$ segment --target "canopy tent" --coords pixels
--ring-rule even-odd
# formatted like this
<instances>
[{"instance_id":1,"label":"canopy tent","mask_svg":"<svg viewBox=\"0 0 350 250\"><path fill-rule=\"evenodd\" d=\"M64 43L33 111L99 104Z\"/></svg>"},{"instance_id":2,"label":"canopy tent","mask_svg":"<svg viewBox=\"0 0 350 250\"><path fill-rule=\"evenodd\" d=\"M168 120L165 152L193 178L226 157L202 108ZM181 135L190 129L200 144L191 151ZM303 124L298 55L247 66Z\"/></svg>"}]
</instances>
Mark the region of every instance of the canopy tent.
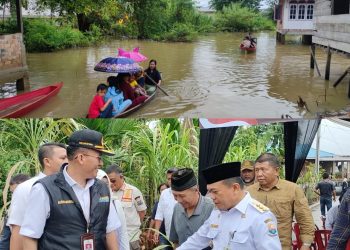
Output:
<instances>
[{"instance_id":1,"label":"canopy tent","mask_svg":"<svg viewBox=\"0 0 350 250\"><path fill-rule=\"evenodd\" d=\"M200 119L201 131L200 129L199 156L199 187L202 194L206 194L206 183L200 171L212 165L222 163L226 153L236 133L238 126L247 125L254 125L272 122L276 122L276 120L262 120L252 119L248 120L230 119ZM303 165L319 126L321 119L315 120L300 120L292 121L280 120L284 125L285 155L285 165L286 179L295 182L297 179L302 169Z\"/></svg>"},{"instance_id":2,"label":"canopy tent","mask_svg":"<svg viewBox=\"0 0 350 250\"><path fill-rule=\"evenodd\" d=\"M331 118L327 119L323 119L320 126L320 143L319 147L321 151L325 151L338 156L350 156L350 122L342 120L338 118ZM316 149L316 138L311 147Z\"/></svg>"}]
</instances>

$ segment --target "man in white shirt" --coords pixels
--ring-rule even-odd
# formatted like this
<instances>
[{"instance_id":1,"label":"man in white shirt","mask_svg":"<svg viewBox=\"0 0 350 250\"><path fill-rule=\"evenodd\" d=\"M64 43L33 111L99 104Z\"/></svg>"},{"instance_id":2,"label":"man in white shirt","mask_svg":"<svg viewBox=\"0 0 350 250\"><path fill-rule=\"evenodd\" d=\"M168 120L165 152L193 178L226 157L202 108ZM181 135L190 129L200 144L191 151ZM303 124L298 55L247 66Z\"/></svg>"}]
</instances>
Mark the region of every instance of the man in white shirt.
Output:
<instances>
[{"instance_id":1,"label":"man in white shirt","mask_svg":"<svg viewBox=\"0 0 350 250\"><path fill-rule=\"evenodd\" d=\"M114 205L117 212L118 217L121 223L121 226L117 229L118 239L118 243L119 249L126 250L130 250L129 242L128 238L126 222L125 213L124 213L122 205L120 201L116 199L112 199L112 201ZM103 181L110 187L111 183L110 182L109 178L106 172L100 169L98 171L97 178ZM112 190L111 187L110 191L112 195Z\"/></svg>"},{"instance_id":2,"label":"man in white shirt","mask_svg":"<svg viewBox=\"0 0 350 250\"><path fill-rule=\"evenodd\" d=\"M20 234L24 236L23 245L25 250L70 249L83 249L118 250L117 234L116 231L120 226L120 222L112 203L109 187L102 181L96 179L98 169L104 164L100 155L115 155L104 147L102 134L96 131L88 129L84 129L75 132L69 137L67 151L68 164L65 164L58 173L41 179L33 186L29 196L28 209L25 215Z\"/></svg>"},{"instance_id":3,"label":"man in white shirt","mask_svg":"<svg viewBox=\"0 0 350 250\"><path fill-rule=\"evenodd\" d=\"M201 171L207 184L208 194L212 198L217 209L214 209L209 217L199 229L180 246L177 250L191 250L207 248L209 244L213 250L283 250L278 235L276 218L268 208L259 202L251 198L250 194L244 190L244 185L241 177L240 162L230 162L212 166Z\"/></svg>"},{"instance_id":4,"label":"man in white shirt","mask_svg":"<svg viewBox=\"0 0 350 250\"><path fill-rule=\"evenodd\" d=\"M9 217L7 223L11 228L12 234L11 232L10 247L11 250L23 250L22 240L23 240L19 233L24 217L27 207L29 194L32 187L35 182L43 177L51 175L59 171L60 167L67 161L66 145L59 143L47 143L39 147L38 153L38 159L42 167L42 171L36 176L20 184L16 189L12 196L10 212Z\"/></svg>"},{"instance_id":5,"label":"man in white shirt","mask_svg":"<svg viewBox=\"0 0 350 250\"><path fill-rule=\"evenodd\" d=\"M165 226L166 236L169 237L170 235L171 224L174 208L177 202L174 197L170 185L171 187L171 181L172 175L179 169L175 168L171 168L169 169L168 169L166 174L167 178L167 182L169 186L170 187L164 190L163 190L160 196L160 197L156 214L155 219L155 230L157 230L154 234L154 241L156 242L160 241L159 233L158 232L163 221L164 221ZM167 242L160 242L161 245L165 244L168 245Z\"/></svg>"},{"instance_id":6,"label":"man in white shirt","mask_svg":"<svg viewBox=\"0 0 350 250\"><path fill-rule=\"evenodd\" d=\"M128 235L130 247L131 250L140 250L140 236L141 232L140 227L146 213L147 206L144 201L141 191L137 188L125 182L122 170L118 165L112 165L106 168L106 172L110 180L113 193L113 199L117 199L121 202L125 215Z\"/></svg>"}]
</instances>

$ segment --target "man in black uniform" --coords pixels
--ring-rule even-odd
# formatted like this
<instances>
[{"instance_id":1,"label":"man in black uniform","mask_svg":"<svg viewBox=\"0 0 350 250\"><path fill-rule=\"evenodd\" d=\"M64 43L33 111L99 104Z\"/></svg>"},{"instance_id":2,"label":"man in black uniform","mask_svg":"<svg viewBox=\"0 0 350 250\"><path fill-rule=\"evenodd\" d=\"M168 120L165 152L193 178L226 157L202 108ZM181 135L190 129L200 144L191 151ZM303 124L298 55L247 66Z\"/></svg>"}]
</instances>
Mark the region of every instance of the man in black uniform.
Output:
<instances>
[{"instance_id":1,"label":"man in black uniform","mask_svg":"<svg viewBox=\"0 0 350 250\"><path fill-rule=\"evenodd\" d=\"M29 197L28 207L21 227L20 234L24 236L23 245L25 250L72 249L78 249L87 250L90 248L101 250L118 250L117 237L116 229L120 227L120 222L111 201L109 187L102 181L96 179L98 169L103 165L101 154L112 155L114 154L106 149L103 143L102 134L96 131L88 129L84 129L75 132L69 137L67 151L68 164L63 165L59 173L45 177L34 184L31 190Z\"/></svg>"}]
</instances>

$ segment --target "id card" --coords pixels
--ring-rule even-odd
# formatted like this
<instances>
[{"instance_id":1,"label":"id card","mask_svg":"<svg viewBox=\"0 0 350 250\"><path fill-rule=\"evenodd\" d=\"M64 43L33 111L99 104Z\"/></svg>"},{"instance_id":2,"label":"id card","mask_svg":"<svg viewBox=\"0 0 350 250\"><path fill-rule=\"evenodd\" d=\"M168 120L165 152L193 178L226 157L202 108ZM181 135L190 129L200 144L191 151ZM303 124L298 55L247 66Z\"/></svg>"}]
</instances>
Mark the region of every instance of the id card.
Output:
<instances>
[{"instance_id":1,"label":"id card","mask_svg":"<svg viewBox=\"0 0 350 250\"><path fill-rule=\"evenodd\" d=\"M94 234L88 233L84 233L86 234L81 235L81 250L95 250L95 238Z\"/></svg>"}]
</instances>

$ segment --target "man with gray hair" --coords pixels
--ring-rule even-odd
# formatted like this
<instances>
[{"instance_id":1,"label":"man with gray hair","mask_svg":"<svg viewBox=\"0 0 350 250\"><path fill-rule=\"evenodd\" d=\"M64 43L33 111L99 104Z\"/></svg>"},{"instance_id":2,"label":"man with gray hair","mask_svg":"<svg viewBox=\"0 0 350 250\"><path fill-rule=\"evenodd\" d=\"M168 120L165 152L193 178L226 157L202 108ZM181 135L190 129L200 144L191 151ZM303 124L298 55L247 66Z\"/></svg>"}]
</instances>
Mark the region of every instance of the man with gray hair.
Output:
<instances>
[{"instance_id":1,"label":"man with gray hair","mask_svg":"<svg viewBox=\"0 0 350 250\"><path fill-rule=\"evenodd\" d=\"M310 248L314 238L314 223L311 211L308 205L308 202L302 189L297 184L280 178L279 175L280 164L276 156L270 153L264 153L255 160L255 174L257 182L253 185L248 187L247 190L253 198L259 201L269 208L277 216L278 228L283 249L284 250L290 250L292 243L292 229L293 217L294 215L300 227L300 237L303 244L300 250L306 250Z\"/></svg>"},{"instance_id":2,"label":"man with gray hair","mask_svg":"<svg viewBox=\"0 0 350 250\"><path fill-rule=\"evenodd\" d=\"M208 197L202 196L199 191L195 175L192 169L188 168L182 168L173 174L171 182L171 188L175 199L178 203L175 205L171 223L170 236L170 240L177 246L183 243L200 228L200 227L209 217L214 207L212 200Z\"/></svg>"},{"instance_id":3,"label":"man with gray hair","mask_svg":"<svg viewBox=\"0 0 350 250\"><path fill-rule=\"evenodd\" d=\"M110 180L113 193L113 198L119 200L122 204L123 210L125 214L127 230L129 240L130 248L132 250L137 250L141 249L140 242L140 238L141 232L140 227L144 218L146 211L147 207L144 201L143 195L140 190L136 187L125 182L122 169L116 165L111 165L105 170Z\"/></svg>"}]
</instances>

